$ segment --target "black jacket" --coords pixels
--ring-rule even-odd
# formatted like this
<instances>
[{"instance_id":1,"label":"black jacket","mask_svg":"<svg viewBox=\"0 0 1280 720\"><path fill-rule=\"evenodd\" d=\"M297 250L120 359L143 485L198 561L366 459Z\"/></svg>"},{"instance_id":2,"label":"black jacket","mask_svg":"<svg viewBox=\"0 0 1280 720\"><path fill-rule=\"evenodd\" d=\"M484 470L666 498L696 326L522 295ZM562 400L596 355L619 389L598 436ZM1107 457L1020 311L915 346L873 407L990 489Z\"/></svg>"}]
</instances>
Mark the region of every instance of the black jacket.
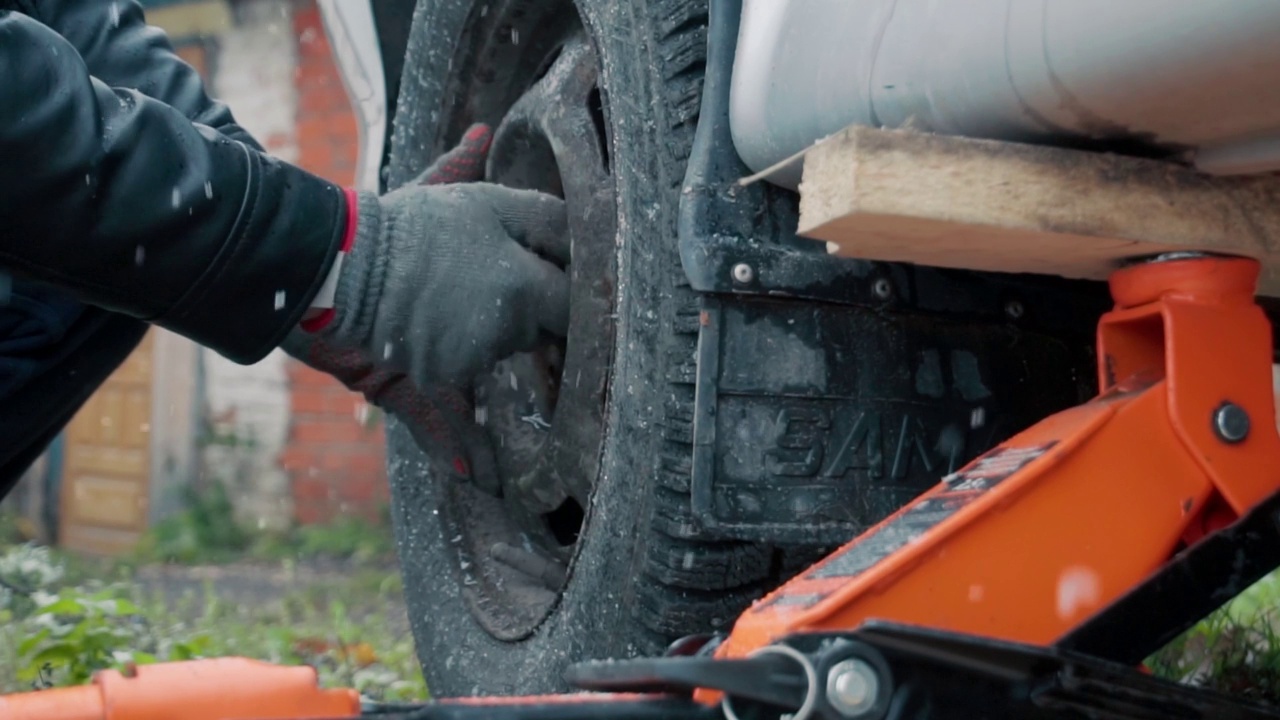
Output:
<instances>
[{"instance_id":1,"label":"black jacket","mask_svg":"<svg viewBox=\"0 0 1280 720\"><path fill-rule=\"evenodd\" d=\"M326 275L340 243L347 209L342 190L329 182L266 156L221 104L209 99L196 72L176 56L163 33L146 26L139 4L122 0L0 0L0 268L58 286L83 302L155 324L188 337L238 362L253 362L265 356L301 318Z\"/></svg>"}]
</instances>

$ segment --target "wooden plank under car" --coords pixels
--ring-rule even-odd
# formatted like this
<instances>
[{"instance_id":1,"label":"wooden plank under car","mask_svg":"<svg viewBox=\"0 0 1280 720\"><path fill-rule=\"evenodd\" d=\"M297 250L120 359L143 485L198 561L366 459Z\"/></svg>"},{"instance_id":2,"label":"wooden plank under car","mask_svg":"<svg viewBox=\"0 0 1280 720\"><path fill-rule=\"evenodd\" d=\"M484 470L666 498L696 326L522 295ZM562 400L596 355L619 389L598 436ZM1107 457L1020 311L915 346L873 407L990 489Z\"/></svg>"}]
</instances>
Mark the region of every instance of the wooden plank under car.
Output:
<instances>
[{"instance_id":1,"label":"wooden plank under car","mask_svg":"<svg viewBox=\"0 0 1280 720\"><path fill-rule=\"evenodd\" d=\"M829 251L840 256L992 271L1050 274L1076 278L1105 279L1125 258L1169 251L1196 250L1252 256L1263 263L1259 294L1280 298L1280 176L1212 177L1171 162L1032 145L854 126L817 144L807 152L800 194L800 235L827 242Z\"/></svg>"}]
</instances>

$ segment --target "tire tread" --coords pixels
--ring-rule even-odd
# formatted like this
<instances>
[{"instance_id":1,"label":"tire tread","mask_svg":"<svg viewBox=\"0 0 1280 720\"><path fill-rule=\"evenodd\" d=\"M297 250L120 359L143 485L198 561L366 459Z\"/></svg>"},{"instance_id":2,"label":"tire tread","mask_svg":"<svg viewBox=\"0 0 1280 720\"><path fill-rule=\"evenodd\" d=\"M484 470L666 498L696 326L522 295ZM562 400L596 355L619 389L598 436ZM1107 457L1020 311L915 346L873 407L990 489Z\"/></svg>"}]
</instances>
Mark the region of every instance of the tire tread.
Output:
<instances>
[{"instance_id":1,"label":"tire tread","mask_svg":"<svg viewBox=\"0 0 1280 720\"><path fill-rule=\"evenodd\" d=\"M673 311L666 340L668 398L663 407L661 453L643 566L644 580L638 584L637 619L653 632L669 640L680 635L721 629L768 587L774 575L774 550L767 545L709 538L692 513L690 490L695 388L697 380L696 347L701 326L702 297L688 286L677 257L670 265ZM671 179L677 186L682 182L699 114L706 63L708 8L706 0L655 0L650 3L656 37L655 53L667 133L666 144L680 177Z\"/></svg>"}]
</instances>

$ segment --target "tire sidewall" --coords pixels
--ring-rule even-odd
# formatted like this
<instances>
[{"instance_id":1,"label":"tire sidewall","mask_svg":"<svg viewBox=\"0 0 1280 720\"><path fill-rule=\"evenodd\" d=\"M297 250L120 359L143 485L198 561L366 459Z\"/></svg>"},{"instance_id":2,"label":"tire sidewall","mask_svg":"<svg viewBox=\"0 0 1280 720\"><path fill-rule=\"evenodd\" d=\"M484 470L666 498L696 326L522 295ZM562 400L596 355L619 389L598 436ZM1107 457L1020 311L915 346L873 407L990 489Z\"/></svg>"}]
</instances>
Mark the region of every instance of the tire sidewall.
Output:
<instances>
[{"instance_id":1,"label":"tire sidewall","mask_svg":"<svg viewBox=\"0 0 1280 720\"><path fill-rule=\"evenodd\" d=\"M563 689L562 669L572 661L653 651L654 639L637 629L633 617L656 454L655 440L664 387L660 339L671 298L671 272L678 267L675 228L680 168L668 160L655 129L663 125L652 109L660 105L656 74L648 60L653 34L646 17L647 5L639 0L578 0L577 5L600 54L618 207L617 331L605 419L604 448L585 527L563 596L545 622L527 640L498 642L474 621L462 598L459 564L441 517L440 494L427 474L425 458L401 423L388 419L388 447L392 510L412 627L429 688L435 696L530 693ZM449 59L471 9L470 0L422 0L415 12L392 143L387 185L397 187L420 172L441 149L435 146L442 97Z\"/></svg>"}]
</instances>

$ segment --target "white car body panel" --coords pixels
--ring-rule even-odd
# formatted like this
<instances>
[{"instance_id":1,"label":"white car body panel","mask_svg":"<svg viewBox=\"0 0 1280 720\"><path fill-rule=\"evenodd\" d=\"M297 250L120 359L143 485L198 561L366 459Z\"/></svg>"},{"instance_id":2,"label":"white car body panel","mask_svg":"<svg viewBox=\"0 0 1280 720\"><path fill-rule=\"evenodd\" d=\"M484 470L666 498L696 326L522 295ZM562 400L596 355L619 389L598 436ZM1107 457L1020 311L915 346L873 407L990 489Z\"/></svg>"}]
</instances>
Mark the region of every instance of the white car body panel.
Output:
<instances>
[{"instance_id":1,"label":"white car body panel","mask_svg":"<svg viewBox=\"0 0 1280 720\"><path fill-rule=\"evenodd\" d=\"M317 0L338 67L356 116L359 133L359 143L355 184L357 188L377 192L380 186L380 167L387 136L388 103L383 64L370 0Z\"/></svg>"}]
</instances>

